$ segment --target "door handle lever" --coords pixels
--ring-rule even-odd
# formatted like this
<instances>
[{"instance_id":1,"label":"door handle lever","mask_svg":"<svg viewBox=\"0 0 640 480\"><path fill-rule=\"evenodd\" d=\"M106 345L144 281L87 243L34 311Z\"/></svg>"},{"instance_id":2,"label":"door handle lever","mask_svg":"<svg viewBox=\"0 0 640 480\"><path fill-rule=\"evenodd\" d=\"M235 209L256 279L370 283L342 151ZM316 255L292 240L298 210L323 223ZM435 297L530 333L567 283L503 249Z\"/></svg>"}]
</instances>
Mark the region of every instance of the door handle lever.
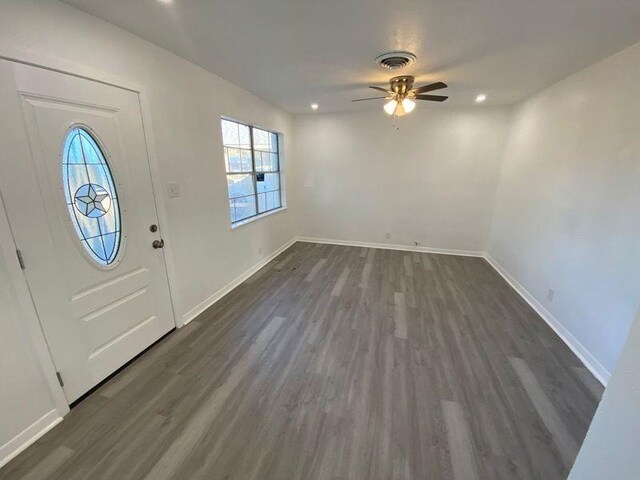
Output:
<instances>
[{"instance_id":1,"label":"door handle lever","mask_svg":"<svg viewBox=\"0 0 640 480\"><path fill-rule=\"evenodd\" d=\"M152 243L152 247L155 249L160 249L164 248L165 243L163 239L159 239L161 240L154 240Z\"/></svg>"}]
</instances>

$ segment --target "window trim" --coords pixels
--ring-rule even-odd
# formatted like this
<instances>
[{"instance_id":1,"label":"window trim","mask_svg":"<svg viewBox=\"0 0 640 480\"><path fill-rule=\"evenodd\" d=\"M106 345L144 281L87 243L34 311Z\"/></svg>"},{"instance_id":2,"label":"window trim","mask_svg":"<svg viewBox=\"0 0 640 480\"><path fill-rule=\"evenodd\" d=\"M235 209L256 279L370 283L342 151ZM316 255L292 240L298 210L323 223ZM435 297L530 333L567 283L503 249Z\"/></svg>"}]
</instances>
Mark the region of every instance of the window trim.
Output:
<instances>
[{"instance_id":1,"label":"window trim","mask_svg":"<svg viewBox=\"0 0 640 480\"><path fill-rule=\"evenodd\" d=\"M283 205L283 206L264 212L254 216L248 217L244 219L231 224L230 229L235 230L239 228L259 220L265 217L279 213L283 211L287 210L288 207Z\"/></svg>"},{"instance_id":2,"label":"window trim","mask_svg":"<svg viewBox=\"0 0 640 480\"><path fill-rule=\"evenodd\" d=\"M236 221L231 220L231 228L234 229L241 226L269 215L286 209L284 202L283 187L284 189L282 162L281 133L270 129L254 125L225 116L221 116L221 121L227 121L249 128L249 133L251 160L251 171L245 172L229 172L226 158L225 161L225 176L227 180L227 202L235 200L229 196L228 177L231 175L237 175L248 174L252 176L252 181L254 190L253 194L236 197L236 199L254 196L255 204L255 214ZM256 152L254 142L254 128L275 135L276 143L277 170L262 171L258 172L256 169ZM257 177L257 173L273 174L277 174L279 187L277 190L271 190L267 192L258 192ZM259 211L259 195L278 191L279 206L262 212ZM228 156L227 149L234 148L230 146L225 145L223 132L220 124L221 131L223 152L223 157ZM231 209L235 208L230 205L229 210L230 217L233 218ZM242 147L238 146L238 150L243 151ZM274 153L269 150L269 154Z\"/></svg>"}]
</instances>

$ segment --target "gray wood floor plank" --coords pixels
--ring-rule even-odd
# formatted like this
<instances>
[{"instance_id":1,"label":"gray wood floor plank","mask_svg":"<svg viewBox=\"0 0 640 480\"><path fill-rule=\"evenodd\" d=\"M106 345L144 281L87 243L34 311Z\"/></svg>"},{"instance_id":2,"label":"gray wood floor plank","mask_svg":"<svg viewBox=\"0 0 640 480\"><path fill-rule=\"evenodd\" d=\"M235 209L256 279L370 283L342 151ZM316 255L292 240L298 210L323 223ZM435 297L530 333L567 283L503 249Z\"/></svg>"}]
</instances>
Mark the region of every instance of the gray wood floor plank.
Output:
<instances>
[{"instance_id":1,"label":"gray wood floor plank","mask_svg":"<svg viewBox=\"0 0 640 480\"><path fill-rule=\"evenodd\" d=\"M350 272L349 268L345 267L342 271L335 284L331 292L331 296L335 297L340 296L349 276Z\"/></svg>"},{"instance_id":2,"label":"gray wood floor plank","mask_svg":"<svg viewBox=\"0 0 640 480\"><path fill-rule=\"evenodd\" d=\"M69 459L76 453L73 450L61 445L57 447L48 454L31 469L26 474L21 477L21 480L44 480L46 479Z\"/></svg>"},{"instance_id":3,"label":"gray wood floor plank","mask_svg":"<svg viewBox=\"0 0 640 480\"><path fill-rule=\"evenodd\" d=\"M185 480L282 480L287 479L414 480L432 479L559 480L565 478L600 398L601 388L570 350L483 259L322 244L296 243L185 327L167 336L73 409L63 422L0 470L0 480Z\"/></svg>"},{"instance_id":4,"label":"gray wood floor plank","mask_svg":"<svg viewBox=\"0 0 640 480\"><path fill-rule=\"evenodd\" d=\"M545 425L549 431L557 448L558 448L567 467L570 467L575 459L579 448L577 443L568 430L553 404L549 399L525 361L519 358L510 358L510 362L518 375L533 404Z\"/></svg>"},{"instance_id":5,"label":"gray wood floor plank","mask_svg":"<svg viewBox=\"0 0 640 480\"><path fill-rule=\"evenodd\" d=\"M319 259L305 279L306 282L312 282L315 277L326 262L326 259L322 258L323 259Z\"/></svg>"},{"instance_id":6,"label":"gray wood floor plank","mask_svg":"<svg viewBox=\"0 0 640 480\"><path fill-rule=\"evenodd\" d=\"M573 367L573 371L577 374L580 380L587 388L596 399L600 400L604 391L603 386L599 382L585 367Z\"/></svg>"},{"instance_id":7,"label":"gray wood floor plank","mask_svg":"<svg viewBox=\"0 0 640 480\"><path fill-rule=\"evenodd\" d=\"M412 277L414 276L413 263L410 255L403 255L404 272L408 277Z\"/></svg>"},{"instance_id":8,"label":"gray wood floor plank","mask_svg":"<svg viewBox=\"0 0 640 480\"><path fill-rule=\"evenodd\" d=\"M373 264L368 262L364 265L361 275L361 278L359 286L362 288L367 288L371 274L373 266Z\"/></svg>"},{"instance_id":9,"label":"gray wood floor plank","mask_svg":"<svg viewBox=\"0 0 640 480\"><path fill-rule=\"evenodd\" d=\"M443 400L442 405L443 414L446 428L452 469L455 480L479 480L478 469L476 465L475 455L475 451L469 430L462 407L458 404L454 402Z\"/></svg>"},{"instance_id":10,"label":"gray wood floor plank","mask_svg":"<svg viewBox=\"0 0 640 480\"><path fill-rule=\"evenodd\" d=\"M407 339L407 309L405 301L405 294L401 292L394 292L394 319L395 325L394 334L397 338L402 339Z\"/></svg>"}]
</instances>

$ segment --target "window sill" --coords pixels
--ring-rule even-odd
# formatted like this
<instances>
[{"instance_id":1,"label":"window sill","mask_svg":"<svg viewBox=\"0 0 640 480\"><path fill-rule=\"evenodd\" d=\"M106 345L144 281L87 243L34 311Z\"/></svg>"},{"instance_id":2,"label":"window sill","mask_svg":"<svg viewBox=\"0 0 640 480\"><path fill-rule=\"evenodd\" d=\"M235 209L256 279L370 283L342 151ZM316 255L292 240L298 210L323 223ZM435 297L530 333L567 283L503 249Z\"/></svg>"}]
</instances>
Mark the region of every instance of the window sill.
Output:
<instances>
[{"instance_id":1,"label":"window sill","mask_svg":"<svg viewBox=\"0 0 640 480\"><path fill-rule=\"evenodd\" d=\"M236 229L264 218L274 214L276 214L287 210L287 206L283 206L283 207L273 210L264 213L232 224L231 226L231 230L236 230Z\"/></svg>"}]
</instances>

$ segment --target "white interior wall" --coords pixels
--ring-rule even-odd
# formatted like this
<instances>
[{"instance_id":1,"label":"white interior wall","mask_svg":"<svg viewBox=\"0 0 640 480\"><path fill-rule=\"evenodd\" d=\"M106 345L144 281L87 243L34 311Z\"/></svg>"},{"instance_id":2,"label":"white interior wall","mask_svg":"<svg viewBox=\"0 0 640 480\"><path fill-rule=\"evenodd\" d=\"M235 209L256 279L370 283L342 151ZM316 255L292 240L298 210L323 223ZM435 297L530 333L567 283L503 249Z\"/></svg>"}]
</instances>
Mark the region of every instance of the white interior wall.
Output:
<instances>
[{"instance_id":1,"label":"white interior wall","mask_svg":"<svg viewBox=\"0 0 640 480\"><path fill-rule=\"evenodd\" d=\"M568 480L600 480L604 479L627 480L635 480L640 478L640 457L638 453L638 441L640 437L640 377L638 373L640 362L640 312L632 327L618 363L611 378L571 472Z\"/></svg>"},{"instance_id":2,"label":"white interior wall","mask_svg":"<svg viewBox=\"0 0 640 480\"><path fill-rule=\"evenodd\" d=\"M392 118L384 114L382 107L372 112L296 115L294 123L296 174L297 229L300 236L346 241L411 246L418 242L420 247L481 253L485 251L497 183L509 125L510 107L486 107L456 108L419 102L416 110L408 117L400 119L399 130L393 127Z\"/></svg>"},{"instance_id":3,"label":"white interior wall","mask_svg":"<svg viewBox=\"0 0 640 480\"><path fill-rule=\"evenodd\" d=\"M619 356L640 299L640 141L640 97L636 94L640 80L640 43L566 79L516 107L500 180L489 247L489 255L543 307L604 379L608 378ZM556 291L552 301L548 298L548 289Z\"/></svg>"},{"instance_id":4,"label":"white interior wall","mask_svg":"<svg viewBox=\"0 0 640 480\"><path fill-rule=\"evenodd\" d=\"M292 239L294 232L290 211L284 210L234 230L231 230L219 116L224 115L284 133L285 177L289 178L292 120L290 114L180 58L118 28L57 1L3 0L0 15L0 55L69 69L78 74L140 86L150 113L150 142L156 156L161 184L157 194L166 209L166 223L161 225L162 235L166 239L172 277L172 294L178 322L189 320L207 306L221 289ZM4 264L0 264L0 344L2 393L0 397L0 448L15 445L9 441L21 433L23 439L37 432L42 416L55 407L44 373L36 369L30 347L23 331L17 326L28 315L10 303L13 294ZM180 182L182 196L168 199L166 182ZM15 258L15 247L4 244L1 253L7 258Z\"/></svg>"}]
</instances>

